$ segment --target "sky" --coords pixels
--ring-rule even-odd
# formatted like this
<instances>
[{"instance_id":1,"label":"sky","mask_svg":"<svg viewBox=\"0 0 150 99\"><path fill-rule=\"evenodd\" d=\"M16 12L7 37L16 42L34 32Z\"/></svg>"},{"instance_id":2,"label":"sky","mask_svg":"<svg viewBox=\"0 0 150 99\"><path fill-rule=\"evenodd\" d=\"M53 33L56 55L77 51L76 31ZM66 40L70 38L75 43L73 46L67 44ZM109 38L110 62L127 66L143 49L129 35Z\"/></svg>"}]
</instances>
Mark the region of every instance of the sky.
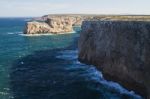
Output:
<instances>
[{"instance_id":1,"label":"sky","mask_svg":"<svg viewBox=\"0 0 150 99\"><path fill-rule=\"evenodd\" d=\"M36 17L45 15L50 14L139 14L150 15L150 0L0 0L0 17Z\"/></svg>"}]
</instances>

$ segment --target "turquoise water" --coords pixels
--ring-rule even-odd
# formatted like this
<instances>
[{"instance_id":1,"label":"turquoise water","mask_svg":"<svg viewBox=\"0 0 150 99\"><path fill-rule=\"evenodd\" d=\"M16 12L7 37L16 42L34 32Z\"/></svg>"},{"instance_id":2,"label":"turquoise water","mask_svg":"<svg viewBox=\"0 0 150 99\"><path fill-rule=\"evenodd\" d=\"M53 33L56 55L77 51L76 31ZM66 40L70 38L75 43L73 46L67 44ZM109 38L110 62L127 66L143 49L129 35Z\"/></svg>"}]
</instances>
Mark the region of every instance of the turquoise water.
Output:
<instances>
[{"instance_id":1,"label":"turquoise water","mask_svg":"<svg viewBox=\"0 0 150 99\"><path fill-rule=\"evenodd\" d=\"M69 34L38 36L26 36L22 34L23 28L26 22L26 18L1 18L0 21L0 99L141 99L141 97L135 94L131 91L128 91L116 83L106 81L102 76L101 72L97 71L97 69L93 66L86 65L81 63L77 60L77 53L78 55L77 46L77 40L79 36L79 32L80 28L78 27L74 28L75 32Z\"/></svg>"}]
</instances>

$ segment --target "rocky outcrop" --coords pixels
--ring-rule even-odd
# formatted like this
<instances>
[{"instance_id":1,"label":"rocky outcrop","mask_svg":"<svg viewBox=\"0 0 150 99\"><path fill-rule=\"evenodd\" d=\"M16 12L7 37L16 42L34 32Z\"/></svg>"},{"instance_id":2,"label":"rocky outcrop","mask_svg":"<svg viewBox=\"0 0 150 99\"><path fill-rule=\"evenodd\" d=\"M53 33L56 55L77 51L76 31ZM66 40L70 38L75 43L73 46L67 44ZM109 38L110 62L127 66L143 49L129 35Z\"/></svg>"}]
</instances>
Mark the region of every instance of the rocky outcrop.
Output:
<instances>
[{"instance_id":1,"label":"rocky outcrop","mask_svg":"<svg viewBox=\"0 0 150 99\"><path fill-rule=\"evenodd\" d=\"M37 21L29 22L27 23L24 31L25 34L34 34L49 33L55 33L53 34L61 33L65 33L72 32L73 30L72 24L73 25L71 18L67 17L55 17L53 18L49 18L44 22L35 22Z\"/></svg>"},{"instance_id":2,"label":"rocky outcrop","mask_svg":"<svg viewBox=\"0 0 150 99\"><path fill-rule=\"evenodd\" d=\"M25 28L24 33L27 34L34 34L37 33L35 34L42 33L48 33L50 30L50 26L47 24L43 22L28 22Z\"/></svg>"},{"instance_id":3,"label":"rocky outcrop","mask_svg":"<svg viewBox=\"0 0 150 99\"><path fill-rule=\"evenodd\" d=\"M103 20L96 21L92 20L94 21L84 21L82 25L82 29L79 41L79 60L82 62L95 65L98 69L102 70L103 73L105 78L109 80L117 81L118 82L130 90L133 90L143 96L147 97L147 99L150 99L150 22L146 21L118 20L107 20L101 21Z\"/></svg>"}]
</instances>

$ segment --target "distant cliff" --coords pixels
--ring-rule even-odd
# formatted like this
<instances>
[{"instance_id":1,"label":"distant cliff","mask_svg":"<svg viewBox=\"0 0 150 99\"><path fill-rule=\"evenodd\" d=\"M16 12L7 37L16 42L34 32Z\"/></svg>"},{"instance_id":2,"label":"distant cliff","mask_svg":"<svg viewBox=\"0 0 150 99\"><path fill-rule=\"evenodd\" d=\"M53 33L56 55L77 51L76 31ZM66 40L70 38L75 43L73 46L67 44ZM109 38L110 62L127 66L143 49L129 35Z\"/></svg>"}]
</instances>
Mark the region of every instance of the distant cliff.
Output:
<instances>
[{"instance_id":1,"label":"distant cliff","mask_svg":"<svg viewBox=\"0 0 150 99\"><path fill-rule=\"evenodd\" d=\"M86 19L91 19L96 15L88 15L74 14L48 14L50 15L45 15L41 17L31 19L34 21L36 20L37 21L43 21L43 22L50 18L64 17L69 17L72 21L73 24L71 25L76 26L81 26L83 20L84 21Z\"/></svg>"},{"instance_id":2,"label":"distant cliff","mask_svg":"<svg viewBox=\"0 0 150 99\"><path fill-rule=\"evenodd\" d=\"M95 65L98 69L102 70L103 73L105 78L109 80L113 80L118 82L128 89L133 90L138 93L150 99L150 22L148 21L143 21L143 19L139 20L132 20L132 18L129 22L129 19L123 20L120 17L119 21L117 18L111 19L107 18L110 20L98 20L84 21L82 25L82 29L79 41L79 60L82 62Z\"/></svg>"},{"instance_id":3,"label":"distant cliff","mask_svg":"<svg viewBox=\"0 0 150 99\"><path fill-rule=\"evenodd\" d=\"M69 17L72 22L72 25L75 26L81 26L82 22L84 19L85 18L79 15L46 15L40 18L41 21L45 21L50 18L63 17Z\"/></svg>"},{"instance_id":4,"label":"distant cliff","mask_svg":"<svg viewBox=\"0 0 150 99\"><path fill-rule=\"evenodd\" d=\"M69 17L55 17L51 18L48 18L44 21L46 22L39 22L35 21L31 22L27 22L24 32L26 34L34 34L49 33L55 33L53 34L61 33L72 32L73 30L73 26L72 28L73 23L72 19Z\"/></svg>"},{"instance_id":5,"label":"distant cliff","mask_svg":"<svg viewBox=\"0 0 150 99\"><path fill-rule=\"evenodd\" d=\"M144 17L144 20L149 20L150 18L150 16L115 16L111 15L107 16L109 15L92 15L84 14L86 15L82 14L84 15L76 14L63 14L65 15L61 14L60 15L58 14L49 14L51 15L46 15L38 18L34 18L30 21L32 22L27 22L27 23L24 30L24 34L39 34L52 33L56 34L61 33L72 32L73 30L73 26L81 26L82 22L86 20L93 19L109 20L113 18L115 20L119 18L122 19L122 18L126 18L128 20L132 19L132 20L138 17L138 19L143 20L143 17Z\"/></svg>"}]
</instances>

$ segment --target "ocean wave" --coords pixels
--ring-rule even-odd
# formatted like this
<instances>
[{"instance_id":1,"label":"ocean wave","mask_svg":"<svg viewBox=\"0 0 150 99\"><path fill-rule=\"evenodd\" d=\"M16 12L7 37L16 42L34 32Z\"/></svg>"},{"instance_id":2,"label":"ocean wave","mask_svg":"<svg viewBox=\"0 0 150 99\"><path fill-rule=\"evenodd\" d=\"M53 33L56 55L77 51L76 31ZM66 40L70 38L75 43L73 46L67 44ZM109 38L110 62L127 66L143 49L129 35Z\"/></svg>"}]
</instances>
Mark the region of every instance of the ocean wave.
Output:
<instances>
[{"instance_id":1,"label":"ocean wave","mask_svg":"<svg viewBox=\"0 0 150 99\"><path fill-rule=\"evenodd\" d=\"M99 71L93 66L91 66L88 70L88 76L86 75L89 79L96 80L94 81L98 82L103 85L106 86L111 89L117 90L117 92L119 92L121 94L125 94L130 95L136 98L137 99L142 99L142 97L136 94L135 93L134 91L130 91L126 89L116 82L110 81L105 80L105 78L103 78L103 74Z\"/></svg>"},{"instance_id":2,"label":"ocean wave","mask_svg":"<svg viewBox=\"0 0 150 99\"><path fill-rule=\"evenodd\" d=\"M10 93L6 92L0 92L0 95L8 95Z\"/></svg>"},{"instance_id":3,"label":"ocean wave","mask_svg":"<svg viewBox=\"0 0 150 99\"><path fill-rule=\"evenodd\" d=\"M101 84L108 87L108 88L113 89L120 93L121 94L126 94L132 96L137 99L142 99L142 97L136 94L135 93L134 91L130 91L126 89L116 82L110 81L105 80L105 78L103 78L103 74L99 71L97 70L95 66L91 65L87 65L82 63L78 61L77 56L78 51L76 50L67 50L63 51L60 51L59 54L62 54L55 57L58 58L68 60L73 60L73 64L65 67L66 69L71 71L72 70L78 69L76 70L81 71L79 70L84 69L84 72L79 75L82 76L86 78L88 80L93 80L99 83L100 84ZM98 88L97 90L99 90Z\"/></svg>"},{"instance_id":4,"label":"ocean wave","mask_svg":"<svg viewBox=\"0 0 150 99\"><path fill-rule=\"evenodd\" d=\"M78 51L76 50L64 50L66 51L61 51L58 53L62 55L59 55L55 57L57 58L67 60L73 60L77 59L78 56L77 55Z\"/></svg>"},{"instance_id":5,"label":"ocean wave","mask_svg":"<svg viewBox=\"0 0 150 99\"><path fill-rule=\"evenodd\" d=\"M20 34L18 35L25 36L32 36L30 37L35 36L43 36L52 35L54 34Z\"/></svg>"},{"instance_id":6,"label":"ocean wave","mask_svg":"<svg viewBox=\"0 0 150 99\"><path fill-rule=\"evenodd\" d=\"M135 93L134 91L130 91L124 88L119 84L115 82L111 81L103 80L99 82L102 84L108 86L111 88L115 89L116 91L117 89L120 94L125 94L130 95L136 98L137 99L142 99L142 97L136 94Z\"/></svg>"}]
</instances>

